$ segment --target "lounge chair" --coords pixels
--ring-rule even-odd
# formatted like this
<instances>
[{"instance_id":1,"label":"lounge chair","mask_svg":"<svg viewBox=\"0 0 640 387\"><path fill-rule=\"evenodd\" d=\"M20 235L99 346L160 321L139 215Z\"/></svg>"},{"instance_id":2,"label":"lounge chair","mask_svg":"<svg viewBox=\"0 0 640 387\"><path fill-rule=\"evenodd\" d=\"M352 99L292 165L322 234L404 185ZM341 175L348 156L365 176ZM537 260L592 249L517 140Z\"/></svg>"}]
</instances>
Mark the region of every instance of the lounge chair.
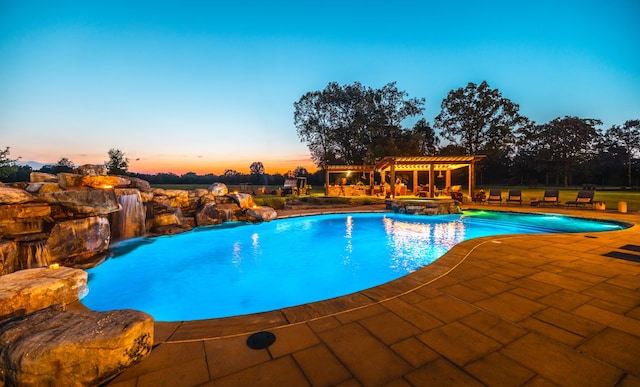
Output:
<instances>
[{"instance_id":1,"label":"lounge chair","mask_svg":"<svg viewBox=\"0 0 640 387\"><path fill-rule=\"evenodd\" d=\"M576 200L572 201L568 201L567 200L566 205L575 205L576 207L579 205L584 206L589 205L590 207L593 203L593 200L595 192L594 190L580 190L577 195Z\"/></svg>"},{"instance_id":2,"label":"lounge chair","mask_svg":"<svg viewBox=\"0 0 640 387\"><path fill-rule=\"evenodd\" d=\"M545 190L544 193L542 200L538 201L539 205L553 204L557 206L560 202L559 201L559 190L555 189L550 189L552 190Z\"/></svg>"},{"instance_id":3,"label":"lounge chair","mask_svg":"<svg viewBox=\"0 0 640 387\"><path fill-rule=\"evenodd\" d=\"M517 203L521 205L522 203L522 197L521 190L519 189L509 189L508 194L506 201L506 203Z\"/></svg>"},{"instance_id":4,"label":"lounge chair","mask_svg":"<svg viewBox=\"0 0 640 387\"><path fill-rule=\"evenodd\" d=\"M487 199L487 201L489 204L493 202L497 202L498 204L502 204L502 191L499 189L490 189L489 195Z\"/></svg>"}]
</instances>

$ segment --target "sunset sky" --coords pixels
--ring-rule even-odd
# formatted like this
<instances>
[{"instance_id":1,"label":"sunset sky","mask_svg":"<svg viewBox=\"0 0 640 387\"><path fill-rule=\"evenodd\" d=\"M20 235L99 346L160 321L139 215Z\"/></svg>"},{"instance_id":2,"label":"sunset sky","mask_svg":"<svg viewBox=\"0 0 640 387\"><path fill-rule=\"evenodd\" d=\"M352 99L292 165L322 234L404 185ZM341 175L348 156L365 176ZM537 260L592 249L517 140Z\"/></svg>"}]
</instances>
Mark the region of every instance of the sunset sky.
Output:
<instances>
[{"instance_id":1,"label":"sunset sky","mask_svg":"<svg viewBox=\"0 0 640 387\"><path fill-rule=\"evenodd\" d=\"M634 0L516 2L512 1L311 1L48 1L0 0L0 149L10 146L10 158L53 164L65 156L77 165L105 163L109 148L121 149L130 160L129 171L144 173L171 172L222 173L226 168L248 173L251 162L262 161L268 173L285 172L301 165L315 172L307 146L299 141L293 121L293 104L306 92L324 89L330 81L348 85L357 81L368 87L379 88L392 81L411 97L426 98L425 118L432 124L448 91L485 80L503 96L520 105L520 113L541 124L566 115L603 120L602 130L640 117L640 1Z\"/></svg>"}]
</instances>

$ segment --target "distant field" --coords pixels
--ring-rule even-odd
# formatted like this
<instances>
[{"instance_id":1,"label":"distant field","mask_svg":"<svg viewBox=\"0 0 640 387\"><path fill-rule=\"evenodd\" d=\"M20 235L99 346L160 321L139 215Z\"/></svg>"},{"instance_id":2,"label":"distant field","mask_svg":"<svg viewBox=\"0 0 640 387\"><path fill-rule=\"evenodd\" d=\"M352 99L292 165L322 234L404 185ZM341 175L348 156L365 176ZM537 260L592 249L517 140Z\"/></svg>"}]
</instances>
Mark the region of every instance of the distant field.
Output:
<instances>
[{"instance_id":1,"label":"distant field","mask_svg":"<svg viewBox=\"0 0 640 387\"><path fill-rule=\"evenodd\" d=\"M627 202L628 211L640 211L640 192L636 191L622 190L596 190L594 200L599 201L605 201L607 209L617 209L618 202L622 201ZM209 184L153 184L152 188L175 189L179 189L188 190L202 188L207 189ZM536 189L522 188L523 203L528 204L532 198L542 198L544 192L544 188ZM560 188L560 202L563 204L568 201L572 201L576 199L578 189L570 188L564 189ZM324 195L324 191L321 186L312 190L312 196L320 196ZM282 188L280 186L266 186L266 193ZM228 189L232 191L236 190L240 191L240 185L229 185ZM506 198L508 188L501 188L503 194L503 198ZM483 188L488 194L489 188Z\"/></svg>"}]
</instances>

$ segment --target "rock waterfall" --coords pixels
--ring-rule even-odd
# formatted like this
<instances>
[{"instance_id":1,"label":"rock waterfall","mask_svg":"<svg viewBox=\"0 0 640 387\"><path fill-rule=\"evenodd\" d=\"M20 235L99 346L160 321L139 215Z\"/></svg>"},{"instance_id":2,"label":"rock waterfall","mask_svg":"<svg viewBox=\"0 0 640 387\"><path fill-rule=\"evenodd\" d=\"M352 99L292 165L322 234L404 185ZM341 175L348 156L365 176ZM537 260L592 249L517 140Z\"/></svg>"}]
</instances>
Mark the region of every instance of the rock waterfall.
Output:
<instances>
[{"instance_id":1,"label":"rock waterfall","mask_svg":"<svg viewBox=\"0 0 640 387\"><path fill-rule=\"evenodd\" d=\"M143 205L140 193L137 189L116 189L115 191L117 200L121 207L121 211L115 212L111 215L112 219L111 228L112 239L117 240L128 239L143 236L146 231L146 212Z\"/></svg>"}]
</instances>

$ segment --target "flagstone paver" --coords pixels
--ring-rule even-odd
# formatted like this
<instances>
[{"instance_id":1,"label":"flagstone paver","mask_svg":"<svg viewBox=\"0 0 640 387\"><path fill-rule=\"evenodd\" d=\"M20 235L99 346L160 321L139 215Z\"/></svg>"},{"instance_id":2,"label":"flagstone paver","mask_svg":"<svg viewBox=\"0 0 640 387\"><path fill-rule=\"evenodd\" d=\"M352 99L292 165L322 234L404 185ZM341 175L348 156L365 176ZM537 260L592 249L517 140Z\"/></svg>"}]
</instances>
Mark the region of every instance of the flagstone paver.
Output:
<instances>
[{"instance_id":1,"label":"flagstone paver","mask_svg":"<svg viewBox=\"0 0 640 387\"><path fill-rule=\"evenodd\" d=\"M256 350L249 348L246 344L248 335L213 340L204 341L206 356L210 373L213 378L219 378L271 360L271 356L266 349L260 350ZM166 344L169 345L180 345L178 344Z\"/></svg>"},{"instance_id":2,"label":"flagstone paver","mask_svg":"<svg viewBox=\"0 0 640 387\"><path fill-rule=\"evenodd\" d=\"M464 325L458 322L454 322L419 335L418 338L423 342L456 364L462 366L474 361L491 352L501 347L501 344L487 336Z\"/></svg>"},{"instance_id":3,"label":"flagstone paver","mask_svg":"<svg viewBox=\"0 0 640 387\"><path fill-rule=\"evenodd\" d=\"M386 344L391 345L421 332L421 330L395 314L390 312L385 313L360 320L360 324L363 326Z\"/></svg>"},{"instance_id":4,"label":"flagstone paver","mask_svg":"<svg viewBox=\"0 0 640 387\"><path fill-rule=\"evenodd\" d=\"M330 352L326 346L322 345L318 345L296 352L293 356L305 375L313 386L335 386L352 378L352 376L340 361Z\"/></svg>"},{"instance_id":5,"label":"flagstone paver","mask_svg":"<svg viewBox=\"0 0 640 387\"><path fill-rule=\"evenodd\" d=\"M640 357L637 352L640 347L640 337L635 336L612 328L608 328L581 346L580 345L579 350L601 360L614 365L621 369L628 370L637 376L640 376Z\"/></svg>"},{"instance_id":6,"label":"flagstone paver","mask_svg":"<svg viewBox=\"0 0 640 387\"><path fill-rule=\"evenodd\" d=\"M545 308L545 305L539 303L512 293L506 292L484 300L474 303L478 307L490 311L510 321L520 321L530 316L536 312Z\"/></svg>"},{"instance_id":7,"label":"flagstone paver","mask_svg":"<svg viewBox=\"0 0 640 387\"><path fill-rule=\"evenodd\" d=\"M400 377L410 370L411 366L381 341L373 336L357 323L352 323L319 334L323 341L358 380L367 386L384 384Z\"/></svg>"},{"instance_id":8,"label":"flagstone paver","mask_svg":"<svg viewBox=\"0 0 640 387\"><path fill-rule=\"evenodd\" d=\"M640 263L601 256L626 244L640 244L640 225L623 231L577 235L546 235L481 238L461 243L431 266L411 274L401 281L333 300L257 315L179 323L156 323L155 345L149 357L125 371L109 383L109 387L184 386L455 386L640 386L640 362L637 351L640 346ZM640 224L640 215L584 210L569 210L561 208L535 210L595 217L614 218ZM247 346L248 335L262 329L276 334L276 343L265 349L254 350ZM528 211L527 207L494 206L490 209Z\"/></svg>"},{"instance_id":9,"label":"flagstone paver","mask_svg":"<svg viewBox=\"0 0 640 387\"><path fill-rule=\"evenodd\" d=\"M439 319L445 322L450 322L474 313L479 310L468 303L447 295L442 295L437 297L414 304L419 308L425 311Z\"/></svg>"},{"instance_id":10,"label":"flagstone paver","mask_svg":"<svg viewBox=\"0 0 640 387\"><path fill-rule=\"evenodd\" d=\"M536 333L530 333L503 348L500 352L506 356L525 366L549 380L559 385L580 387L587 386L612 386L623 376L623 372L617 368L599 361Z\"/></svg>"},{"instance_id":11,"label":"flagstone paver","mask_svg":"<svg viewBox=\"0 0 640 387\"><path fill-rule=\"evenodd\" d=\"M527 368L497 352L494 352L465 367L465 370L487 385L492 386L521 386L533 378L536 374Z\"/></svg>"}]
</instances>

